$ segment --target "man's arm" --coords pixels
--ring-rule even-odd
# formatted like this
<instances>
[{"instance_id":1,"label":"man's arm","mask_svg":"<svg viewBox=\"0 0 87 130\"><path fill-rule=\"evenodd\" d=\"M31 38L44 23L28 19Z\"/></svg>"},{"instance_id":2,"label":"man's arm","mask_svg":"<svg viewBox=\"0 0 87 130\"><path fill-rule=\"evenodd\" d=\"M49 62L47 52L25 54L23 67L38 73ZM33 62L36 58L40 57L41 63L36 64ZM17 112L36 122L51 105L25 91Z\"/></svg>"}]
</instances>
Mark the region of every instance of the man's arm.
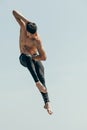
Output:
<instances>
[{"instance_id":1,"label":"man's arm","mask_svg":"<svg viewBox=\"0 0 87 130\"><path fill-rule=\"evenodd\" d=\"M13 14L19 24L20 26L21 24L21 26L25 24L25 25L30 22L30 21L26 19L23 15L18 12L14 10L13 9Z\"/></svg>"},{"instance_id":2,"label":"man's arm","mask_svg":"<svg viewBox=\"0 0 87 130\"><path fill-rule=\"evenodd\" d=\"M37 47L38 53L38 55L32 57L33 59L37 61L42 60L46 60L47 58L46 53L42 44L41 41L38 41Z\"/></svg>"}]
</instances>

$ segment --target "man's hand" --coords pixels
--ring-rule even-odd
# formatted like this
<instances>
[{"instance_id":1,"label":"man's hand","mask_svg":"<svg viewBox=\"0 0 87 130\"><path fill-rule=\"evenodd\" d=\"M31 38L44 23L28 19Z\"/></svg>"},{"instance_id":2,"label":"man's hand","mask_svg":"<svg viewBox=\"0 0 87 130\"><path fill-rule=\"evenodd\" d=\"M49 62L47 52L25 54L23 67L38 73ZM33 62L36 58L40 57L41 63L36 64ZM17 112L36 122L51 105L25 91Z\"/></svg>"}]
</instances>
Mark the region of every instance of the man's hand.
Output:
<instances>
[{"instance_id":1,"label":"man's hand","mask_svg":"<svg viewBox=\"0 0 87 130\"><path fill-rule=\"evenodd\" d=\"M42 61L46 60L46 58L40 55L36 55L35 57L33 54L32 58L33 60L37 61L44 60Z\"/></svg>"}]
</instances>

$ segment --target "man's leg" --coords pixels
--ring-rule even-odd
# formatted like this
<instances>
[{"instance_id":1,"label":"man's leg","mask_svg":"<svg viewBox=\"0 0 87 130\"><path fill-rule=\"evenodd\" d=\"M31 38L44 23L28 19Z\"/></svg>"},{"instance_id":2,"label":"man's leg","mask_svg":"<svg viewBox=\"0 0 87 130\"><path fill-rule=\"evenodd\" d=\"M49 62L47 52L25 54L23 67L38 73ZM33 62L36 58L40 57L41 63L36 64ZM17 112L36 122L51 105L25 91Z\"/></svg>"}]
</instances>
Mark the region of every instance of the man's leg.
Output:
<instances>
[{"instance_id":1,"label":"man's leg","mask_svg":"<svg viewBox=\"0 0 87 130\"><path fill-rule=\"evenodd\" d=\"M40 81L45 87L47 89L45 84L44 71L44 67L40 61L34 61L36 72L38 77ZM41 92L42 95L45 103L49 101L48 93L45 93Z\"/></svg>"},{"instance_id":2,"label":"man's leg","mask_svg":"<svg viewBox=\"0 0 87 130\"><path fill-rule=\"evenodd\" d=\"M44 70L44 65L43 67L42 62L38 61L36 61L34 62L36 71L39 79L44 86L46 87L45 83ZM41 92L45 105L44 108L47 109L48 113L51 114L52 114L52 110L49 98L48 93L49 92L45 93Z\"/></svg>"},{"instance_id":3,"label":"man's leg","mask_svg":"<svg viewBox=\"0 0 87 130\"><path fill-rule=\"evenodd\" d=\"M24 55L26 54L21 54L19 58L21 64L25 67L27 67L31 74L36 84L36 85L38 88L40 92L46 93L46 89L40 81L36 73L34 64L32 58L32 57Z\"/></svg>"}]
</instances>

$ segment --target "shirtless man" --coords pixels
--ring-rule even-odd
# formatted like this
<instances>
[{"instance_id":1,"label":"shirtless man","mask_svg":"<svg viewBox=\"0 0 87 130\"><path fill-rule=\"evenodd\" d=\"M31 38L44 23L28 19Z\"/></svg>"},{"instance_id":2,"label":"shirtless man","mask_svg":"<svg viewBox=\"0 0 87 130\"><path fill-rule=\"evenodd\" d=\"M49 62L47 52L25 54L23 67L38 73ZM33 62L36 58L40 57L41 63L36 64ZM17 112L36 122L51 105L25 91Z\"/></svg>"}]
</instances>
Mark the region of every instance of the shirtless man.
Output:
<instances>
[{"instance_id":1,"label":"shirtless man","mask_svg":"<svg viewBox=\"0 0 87 130\"><path fill-rule=\"evenodd\" d=\"M43 98L45 104L44 107L50 115L53 113L52 110L47 90L45 83L44 72L44 66L43 66L41 61L44 60L42 61L46 60L47 56L46 58L46 53L42 44L41 38L40 37L37 32L37 28L36 24L31 22L24 17L23 15L18 12L14 10L12 11L14 12L12 12L17 22L19 23L20 27L20 32L19 43L20 51L20 55L19 59L21 64L25 67L27 67L31 74L35 82L36 86L39 90Z\"/></svg>"}]
</instances>

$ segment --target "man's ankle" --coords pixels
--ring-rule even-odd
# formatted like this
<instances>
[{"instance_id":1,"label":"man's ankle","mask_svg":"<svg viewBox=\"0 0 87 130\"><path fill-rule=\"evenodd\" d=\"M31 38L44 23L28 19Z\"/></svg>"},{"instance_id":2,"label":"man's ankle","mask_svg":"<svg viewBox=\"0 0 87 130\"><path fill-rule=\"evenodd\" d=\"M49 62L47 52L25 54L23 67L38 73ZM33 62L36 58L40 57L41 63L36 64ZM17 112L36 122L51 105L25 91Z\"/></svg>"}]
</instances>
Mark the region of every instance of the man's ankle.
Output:
<instances>
[{"instance_id":1,"label":"man's ankle","mask_svg":"<svg viewBox=\"0 0 87 130\"><path fill-rule=\"evenodd\" d=\"M35 83L37 84L36 85L40 91L41 92L46 93L47 91L46 87L39 81Z\"/></svg>"},{"instance_id":2,"label":"man's ankle","mask_svg":"<svg viewBox=\"0 0 87 130\"><path fill-rule=\"evenodd\" d=\"M37 81L36 84L37 85L41 83L40 81Z\"/></svg>"}]
</instances>

